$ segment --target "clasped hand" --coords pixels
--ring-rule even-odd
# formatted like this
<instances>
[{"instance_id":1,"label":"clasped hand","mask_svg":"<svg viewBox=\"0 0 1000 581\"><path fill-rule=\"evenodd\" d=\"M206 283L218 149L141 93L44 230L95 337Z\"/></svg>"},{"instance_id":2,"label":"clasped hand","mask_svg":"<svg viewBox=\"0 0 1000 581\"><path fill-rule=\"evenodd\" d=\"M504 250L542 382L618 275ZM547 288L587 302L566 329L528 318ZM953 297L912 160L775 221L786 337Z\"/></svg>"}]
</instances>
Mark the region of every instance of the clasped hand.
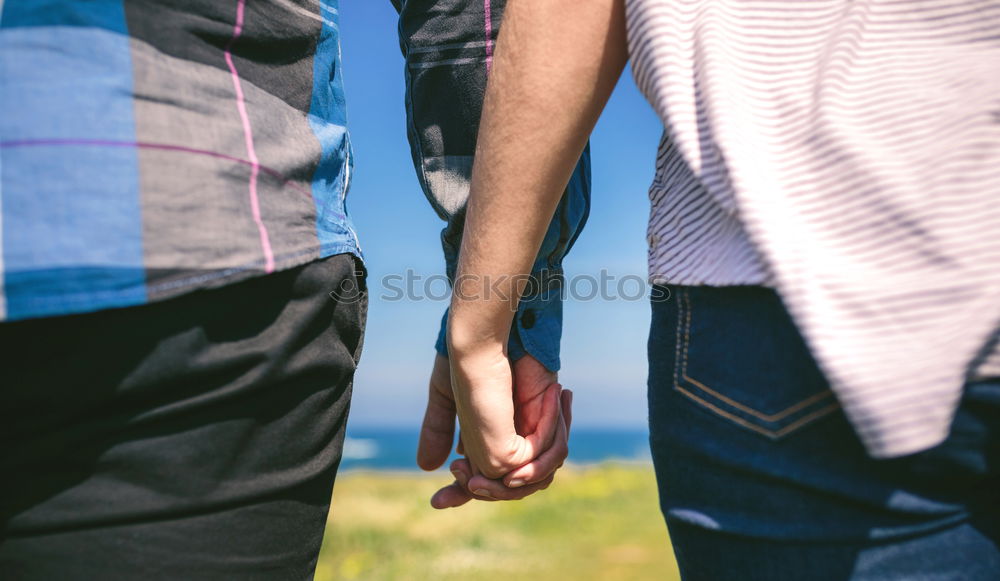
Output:
<instances>
[{"instance_id":1,"label":"clasped hand","mask_svg":"<svg viewBox=\"0 0 1000 581\"><path fill-rule=\"evenodd\" d=\"M432 507L440 509L460 506L471 500L518 500L548 487L568 455L568 439L571 420L572 391L561 389L556 376L529 354L511 364L502 351L488 356L447 358L436 356L430 382L428 403L421 431L417 456L418 465L425 470L435 470L447 460L454 440L456 415L461 417L461 430L457 452L466 456L452 462L450 468L456 480L437 491L431 499Z\"/></svg>"}]
</instances>

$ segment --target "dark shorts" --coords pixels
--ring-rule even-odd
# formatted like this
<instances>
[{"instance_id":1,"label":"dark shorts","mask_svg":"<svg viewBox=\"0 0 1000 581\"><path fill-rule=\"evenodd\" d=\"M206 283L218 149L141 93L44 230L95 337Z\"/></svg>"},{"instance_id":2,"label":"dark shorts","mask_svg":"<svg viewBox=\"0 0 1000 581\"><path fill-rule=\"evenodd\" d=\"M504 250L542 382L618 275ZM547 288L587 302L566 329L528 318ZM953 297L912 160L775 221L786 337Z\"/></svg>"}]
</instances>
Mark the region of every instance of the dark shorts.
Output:
<instances>
[{"instance_id":1,"label":"dark shorts","mask_svg":"<svg viewBox=\"0 0 1000 581\"><path fill-rule=\"evenodd\" d=\"M354 371L360 353L367 305L363 278L352 256L339 255L301 267L228 286L139 307L0 325L3 359L0 380L0 580L131 579L311 579L320 547L343 441Z\"/></svg>"},{"instance_id":2,"label":"dark shorts","mask_svg":"<svg viewBox=\"0 0 1000 581\"><path fill-rule=\"evenodd\" d=\"M672 287L670 300L654 303L649 348L649 394L651 441L663 512L685 581L867 581L930 580L997 581L1000 573L1000 378L969 383L948 440L932 450L898 459L874 461L865 452L777 295L769 289L754 287Z\"/></svg>"}]
</instances>

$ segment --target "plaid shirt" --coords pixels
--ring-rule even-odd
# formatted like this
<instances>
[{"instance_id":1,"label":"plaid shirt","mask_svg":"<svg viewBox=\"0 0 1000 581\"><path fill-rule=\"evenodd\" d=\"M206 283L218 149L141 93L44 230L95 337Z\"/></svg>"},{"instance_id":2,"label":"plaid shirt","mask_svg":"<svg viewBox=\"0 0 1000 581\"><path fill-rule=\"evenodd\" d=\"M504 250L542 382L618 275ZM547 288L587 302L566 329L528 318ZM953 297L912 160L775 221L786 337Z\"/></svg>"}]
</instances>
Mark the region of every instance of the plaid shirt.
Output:
<instances>
[{"instance_id":1,"label":"plaid shirt","mask_svg":"<svg viewBox=\"0 0 1000 581\"><path fill-rule=\"evenodd\" d=\"M0 235L0 321L59 315L141 304L282 269L340 253L361 254L345 205L352 165L340 63L337 0L7 0L0 4ZM420 186L446 226L441 234L448 275L454 275L487 73L505 2L501 0L392 0L400 14L400 42L406 61L408 132ZM530 353L551 369L558 369L562 316L560 292L545 292L561 281L563 259L582 229L590 206L589 154L583 155L543 242L533 272L540 284L522 300L512 333L511 356ZM444 324L436 347L445 353Z\"/></svg>"},{"instance_id":2,"label":"plaid shirt","mask_svg":"<svg viewBox=\"0 0 1000 581\"><path fill-rule=\"evenodd\" d=\"M494 45L506 0L392 0L400 14L400 41L406 64L408 123L410 144L417 173L425 194L441 218L447 222L441 237L449 278L454 276L462 234L480 115ZM511 331L508 354L513 360L528 352L551 370L559 369L562 322L563 259L583 229L589 213L591 188L589 147L576 167L548 229L532 269L533 284L522 298ZM445 315L437 342L437 351L446 355Z\"/></svg>"},{"instance_id":3,"label":"plaid shirt","mask_svg":"<svg viewBox=\"0 0 1000 581\"><path fill-rule=\"evenodd\" d=\"M75 313L140 304L283 269L339 253L359 254L359 245L345 207L351 164L340 67L337 0L289 0L284 2L169 0L5 0L0 18L0 235L0 318L10 320Z\"/></svg>"}]
</instances>

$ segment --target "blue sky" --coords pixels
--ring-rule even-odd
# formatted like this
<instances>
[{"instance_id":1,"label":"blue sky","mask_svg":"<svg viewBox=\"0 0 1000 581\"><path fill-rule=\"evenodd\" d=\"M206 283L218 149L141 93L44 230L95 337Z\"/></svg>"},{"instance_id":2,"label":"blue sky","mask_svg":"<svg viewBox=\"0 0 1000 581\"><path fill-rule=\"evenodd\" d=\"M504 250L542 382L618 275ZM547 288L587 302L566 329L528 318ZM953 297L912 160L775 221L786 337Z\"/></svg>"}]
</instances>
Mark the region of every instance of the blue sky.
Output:
<instances>
[{"instance_id":1,"label":"blue sky","mask_svg":"<svg viewBox=\"0 0 1000 581\"><path fill-rule=\"evenodd\" d=\"M351 417L352 426L419 426L426 399L427 381L434 355L433 345L446 302L429 300L393 302L379 299L386 291L381 278L411 269L424 276L443 275L444 267L438 236L443 225L427 203L416 180L405 135L403 60L399 51L395 13L388 0L342 1L340 11L344 69L348 101L348 122L355 150L355 171L348 205L358 230L370 272L371 301L365 349L356 378ZM593 205L588 225L564 265L568 275L598 275L602 269L616 275L646 275L645 228L648 215L647 189L653 174L656 145L661 131L661 124L625 72L593 136ZM645 301L570 301L565 304L561 383L575 391L574 425L597 427L644 427L646 420L645 389L649 304Z\"/></svg>"}]
</instances>

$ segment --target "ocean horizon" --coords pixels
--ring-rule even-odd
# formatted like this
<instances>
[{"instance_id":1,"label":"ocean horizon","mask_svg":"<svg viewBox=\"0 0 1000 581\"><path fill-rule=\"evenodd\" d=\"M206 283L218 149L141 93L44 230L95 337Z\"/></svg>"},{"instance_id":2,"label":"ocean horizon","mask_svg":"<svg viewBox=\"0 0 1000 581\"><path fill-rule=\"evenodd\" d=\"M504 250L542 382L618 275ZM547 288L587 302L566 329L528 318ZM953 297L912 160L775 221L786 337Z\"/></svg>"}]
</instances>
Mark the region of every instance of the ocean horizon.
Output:
<instances>
[{"instance_id":1,"label":"ocean horizon","mask_svg":"<svg viewBox=\"0 0 1000 581\"><path fill-rule=\"evenodd\" d=\"M418 470L415 459L420 427L389 427L360 426L348 428L340 470L375 470L398 471ZM573 427L570 439L568 462L582 465L613 461L646 463L651 461L648 443L648 431L634 429ZM459 457L452 453L452 459Z\"/></svg>"}]
</instances>

